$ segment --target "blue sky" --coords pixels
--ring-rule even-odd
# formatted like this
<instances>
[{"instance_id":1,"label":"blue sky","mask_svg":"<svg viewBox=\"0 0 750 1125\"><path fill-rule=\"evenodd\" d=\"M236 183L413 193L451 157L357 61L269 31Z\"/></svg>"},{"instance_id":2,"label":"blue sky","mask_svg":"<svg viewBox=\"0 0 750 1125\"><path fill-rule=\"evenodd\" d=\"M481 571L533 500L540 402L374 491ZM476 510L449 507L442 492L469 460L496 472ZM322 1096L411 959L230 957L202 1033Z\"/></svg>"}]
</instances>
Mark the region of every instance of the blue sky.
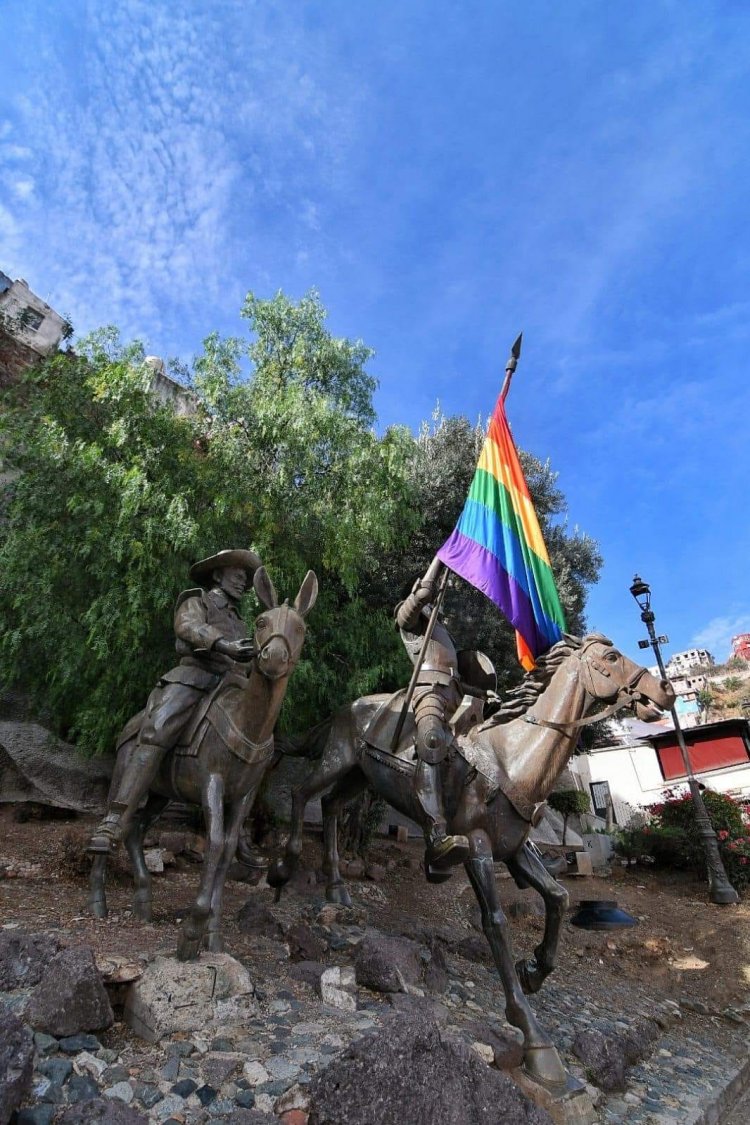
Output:
<instances>
[{"instance_id":1,"label":"blue sky","mask_svg":"<svg viewBox=\"0 0 750 1125\"><path fill-rule=\"evenodd\" d=\"M636 569L652 584L658 629L670 635L670 651L703 644L724 659L732 633L750 629L746 350L750 336L748 181L750 146L750 7L734 2L547 0L377 0L203 0L0 0L0 269L27 282L82 331L113 321L157 355L189 357L209 330L237 332L243 294L320 290L334 333L362 338L374 348L380 420L417 426L436 406L475 418L492 410L510 343L523 328L524 352L508 406L518 444L551 461L569 501L570 520L599 540L606 565L590 600L589 621L632 653L643 630L627 588Z\"/></svg>"}]
</instances>

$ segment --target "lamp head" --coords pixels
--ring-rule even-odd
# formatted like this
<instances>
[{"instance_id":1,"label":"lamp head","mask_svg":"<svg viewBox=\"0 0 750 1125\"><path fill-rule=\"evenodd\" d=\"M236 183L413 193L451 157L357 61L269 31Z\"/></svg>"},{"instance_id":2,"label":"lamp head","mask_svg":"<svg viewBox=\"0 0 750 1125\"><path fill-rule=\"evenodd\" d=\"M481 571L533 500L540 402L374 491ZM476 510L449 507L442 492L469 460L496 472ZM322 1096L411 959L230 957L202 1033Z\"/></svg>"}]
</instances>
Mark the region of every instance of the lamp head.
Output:
<instances>
[{"instance_id":1,"label":"lamp head","mask_svg":"<svg viewBox=\"0 0 750 1125\"><path fill-rule=\"evenodd\" d=\"M649 585L637 575L635 575L630 590L631 595L633 596L642 612L648 612L650 608L650 601L651 593Z\"/></svg>"}]
</instances>

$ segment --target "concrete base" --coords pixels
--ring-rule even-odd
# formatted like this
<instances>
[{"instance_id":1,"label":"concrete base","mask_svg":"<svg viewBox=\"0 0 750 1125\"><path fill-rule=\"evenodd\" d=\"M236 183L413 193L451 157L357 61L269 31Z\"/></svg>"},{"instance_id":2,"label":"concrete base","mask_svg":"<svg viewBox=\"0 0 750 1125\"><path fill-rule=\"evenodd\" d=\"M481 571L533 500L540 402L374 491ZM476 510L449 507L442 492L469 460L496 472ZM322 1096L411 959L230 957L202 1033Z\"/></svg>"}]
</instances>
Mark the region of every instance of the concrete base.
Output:
<instances>
[{"instance_id":1,"label":"concrete base","mask_svg":"<svg viewBox=\"0 0 750 1125\"><path fill-rule=\"evenodd\" d=\"M584 1085L569 1074L567 1086L563 1091L554 1093L545 1087L529 1078L523 1069L519 1068L513 1071L511 1076L531 1100L546 1111L557 1125L594 1125L597 1118L591 1099Z\"/></svg>"},{"instance_id":2,"label":"concrete base","mask_svg":"<svg viewBox=\"0 0 750 1125\"><path fill-rule=\"evenodd\" d=\"M130 987L125 1004L124 1021L140 1037L152 1043L175 1032L224 1027L230 1024L238 1025L257 1013L253 984L245 968L228 954L214 954L202 953L196 962L181 962L170 956L157 956L146 968L141 978Z\"/></svg>"}]
</instances>

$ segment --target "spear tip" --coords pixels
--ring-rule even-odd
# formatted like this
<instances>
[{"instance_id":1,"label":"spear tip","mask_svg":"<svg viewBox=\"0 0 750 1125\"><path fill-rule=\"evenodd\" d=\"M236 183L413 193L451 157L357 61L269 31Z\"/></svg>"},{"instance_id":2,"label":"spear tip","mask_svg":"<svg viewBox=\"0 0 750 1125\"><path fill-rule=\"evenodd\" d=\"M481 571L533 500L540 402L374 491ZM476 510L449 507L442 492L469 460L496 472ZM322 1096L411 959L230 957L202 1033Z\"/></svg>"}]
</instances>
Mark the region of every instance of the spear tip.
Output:
<instances>
[{"instance_id":1,"label":"spear tip","mask_svg":"<svg viewBox=\"0 0 750 1125\"><path fill-rule=\"evenodd\" d=\"M524 333L520 332L511 349L511 354L516 360L520 357L521 351L521 347L523 334Z\"/></svg>"}]
</instances>

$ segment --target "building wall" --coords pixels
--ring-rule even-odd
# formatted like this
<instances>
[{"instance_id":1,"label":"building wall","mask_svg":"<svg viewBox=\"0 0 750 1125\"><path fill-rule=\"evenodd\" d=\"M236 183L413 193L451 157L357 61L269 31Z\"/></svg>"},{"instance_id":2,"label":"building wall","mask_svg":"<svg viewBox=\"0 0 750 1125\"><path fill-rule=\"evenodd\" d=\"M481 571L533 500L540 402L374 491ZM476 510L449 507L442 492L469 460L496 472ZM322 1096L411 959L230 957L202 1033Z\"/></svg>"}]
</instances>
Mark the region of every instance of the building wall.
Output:
<instances>
[{"instance_id":1,"label":"building wall","mask_svg":"<svg viewBox=\"0 0 750 1125\"><path fill-rule=\"evenodd\" d=\"M665 788L686 785L685 780L665 781L660 768L656 750L649 743L625 747L615 747L572 758L570 768L579 774L584 790L590 794L590 783L605 781L609 783L617 825L624 827L650 805L659 801ZM699 780L708 787L720 792L750 795L750 763L744 765L696 773Z\"/></svg>"},{"instance_id":2,"label":"building wall","mask_svg":"<svg viewBox=\"0 0 750 1125\"><path fill-rule=\"evenodd\" d=\"M57 349L63 337L66 325L66 320L32 291L24 279L12 281L4 274L0 274L0 312L10 323L10 328L6 323L6 328L20 344L30 349L39 356L46 356Z\"/></svg>"}]
</instances>

